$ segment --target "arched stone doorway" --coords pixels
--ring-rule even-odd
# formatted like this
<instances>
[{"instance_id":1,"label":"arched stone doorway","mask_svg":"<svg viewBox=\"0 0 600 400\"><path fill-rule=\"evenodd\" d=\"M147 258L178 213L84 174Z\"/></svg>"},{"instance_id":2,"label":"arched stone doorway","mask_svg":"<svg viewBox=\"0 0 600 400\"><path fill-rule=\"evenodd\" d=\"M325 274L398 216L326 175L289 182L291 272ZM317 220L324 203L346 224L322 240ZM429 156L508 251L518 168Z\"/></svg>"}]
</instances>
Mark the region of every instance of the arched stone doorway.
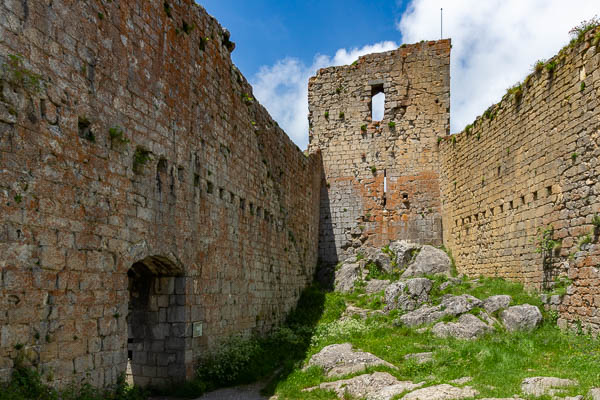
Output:
<instances>
[{"instance_id":1,"label":"arched stone doorway","mask_svg":"<svg viewBox=\"0 0 600 400\"><path fill-rule=\"evenodd\" d=\"M150 256L134 263L128 272L129 310L127 319L128 329L128 355L127 380L140 386L159 385L185 379L185 349L187 324L185 312L185 280L183 269L164 256Z\"/></svg>"}]
</instances>

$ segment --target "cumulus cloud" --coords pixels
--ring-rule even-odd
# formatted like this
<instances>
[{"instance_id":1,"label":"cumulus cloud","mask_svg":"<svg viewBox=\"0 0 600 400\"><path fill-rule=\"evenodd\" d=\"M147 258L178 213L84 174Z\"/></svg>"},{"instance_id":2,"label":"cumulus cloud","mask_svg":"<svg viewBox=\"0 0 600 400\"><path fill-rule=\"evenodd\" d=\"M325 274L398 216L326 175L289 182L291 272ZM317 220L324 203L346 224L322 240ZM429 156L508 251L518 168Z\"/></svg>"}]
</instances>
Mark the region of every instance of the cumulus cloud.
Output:
<instances>
[{"instance_id":1,"label":"cumulus cloud","mask_svg":"<svg viewBox=\"0 0 600 400\"><path fill-rule=\"evenodd\" d=\"M311 65L307 65L295 58L286 58L277 62L271 66L263 66L255 76L250 80L254 90L254 95L267 109L272 116L300 148L305 149L308 143L308 79L316 73L319 68L350 64L356 60L362 55L372 53L388 51L397 48L398 44L391 41L386 41L358 48L346 49L338 49L334 56L316 54Z\"/></svg>"},{"instance_id":2,"label":"cumulus cloud","mask_svg":"<svg viewBox=\"0 0 600 400\"><path fill-rule=\"evenodd\" d=\"M583 0L452 0L413 0L397 25L405 43L440 39L440 8L444 7L444 37L452 37L451 72L451 129L453 133L459 131L492 104L498 102L507 89L525 77L536 60L550 58L569 40L568 31L582 21L591 19L600 9L597 1Z\"/></svg>"},{"instance_id":3,"label":"cumulus cloud","mask_svg":"<svg viewBox=\"0 0 600 400\"><path fill-rule=\"evenodd\" d=\"M569 39L568 31L584 20L588 20L600 12L597 1L585 0L412 0L397 24L404 43L414 43L423 40L435 40L440 38L440 8L444 7L444 38L452 38L451 73L451 132L458 132L471 122L489 106L499 101L508 88L524 78L530 71L535 61L553 56ZM306 148L308 140L308 120L307 87L309 78L320 68L351 63L364 54L387 51L399 47L395 42L387 41L352 49L339 49L333 56L316 54L310 66L295 58L286 58L270 66L263 66L251 80L255 96L269 111L273 117L300 148Z\"/></svg>"}]
</instances>

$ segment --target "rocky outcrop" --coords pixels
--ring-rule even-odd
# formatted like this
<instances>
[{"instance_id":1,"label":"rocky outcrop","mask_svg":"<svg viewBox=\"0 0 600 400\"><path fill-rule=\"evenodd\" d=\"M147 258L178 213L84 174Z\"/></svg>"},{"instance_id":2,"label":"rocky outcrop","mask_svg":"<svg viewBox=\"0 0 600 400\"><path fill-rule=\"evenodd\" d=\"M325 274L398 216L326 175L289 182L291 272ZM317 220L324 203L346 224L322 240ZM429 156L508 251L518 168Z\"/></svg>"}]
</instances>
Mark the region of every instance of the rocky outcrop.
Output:
<instances>
[{"instance_id":1,"label":"rocky outcrop","mask_svg":"<svg viewBox=\"0 0 600 400\"><path fill-rule=\"evenodd\" d=\"M524 304L511 307L505 310L500 313L500 319L508 331L530 331L536 328L541 322L543 317L538 307L528 304Z\"/></svg>"},{"instance_id":2,"label":"rocky outcrop","mask_svg":"<svg viewBox=\"0 0 600 400\"><path fill-rule=\"evenodd\" d=\"M476 316L471 314L464 314L459 317L458 322L449 322L447 323L439 322L432 328L432 332L439 337L452 337L469 340L475 339L487 333L494 331L494 328L483 321Z\"/></svg>"},{"instance_id":3,"label":"rocky outcrop","mask_svg":"<svg viewBox=\"0 0 600 400\"><path fill-rule=\"evenodd\" d=\"M414 384L409 381L400 381L390 374L385 372L376 372L372 374L364 374L349 379L323 383L317 388L334 391L340 399L347 398L348 395L354 398L363 398L369 400L388 400L397 395L421 387L424 383ZM308 389L313 391L316 387Z\"/></svg>"},{"instance_id":4,"label":"rocky outcrop","mask_svg":"<svg viewBox=\"0 0 600 400\"><path fill-rule=\"evenodd\" d=\"M448 384L442 384L416 390L402 397L402 400L446 400L470 398L479 394L478 391L470 387L459 388Z\"/></svg>"},{"instance_id":5,"label":"rocky outcrop","mask_svg":"<svg viewBox=\"0 0 600 400\"><path fill-rule=\"evenodd\" d=\"M414 261L410 263L402 275L404 277L422 276L428 274L439 274L450 275L451 271L451 260L445 252L432 246L424 245L420 250Z\"/></svg>"},{"instance_id":6,"label":"rocky outcrop","mask_svg":"<svg viewBox=\"0 0 600 400\"><path fill-rule=\"evenodd\" d=\"M487 312L491 314L501 309L507 308L510 304L512 300L511 296L505 295L495 295L497 296L492 296L483 301L483 307Z\"/></svg>"},{"instance_id":7,"label":"rocky outcrop","mask_svg":"<svg viewBox=\"0 0 600 400\"><path fill-rule=\"evenodd\" d=\"M536 396L551 395L557 394L561 388L564 388L577 385L577 381L552 377L532 377L523 379L521 386L521 390L523 394Z\"/></svg>"},{"instance_id":8,"label":"rocky outcrop","mask_svg":"<svg viewBox=\"0 0 600 400\"><path fill-rule=\"evenodd\" d=\"M354 288L356 281L360 278L361 274L361 265L358 263L351 263L349 264L343 264L339 269L335 271L335 281L334 286L336 291L344 293L351 292Z\"/></svg>"},{"instance_id":9,"label":"rocky outcrop","mask_svg":"<svg viewBox=\"0 0 600 400\"><path fill-rule=\"evenodd\" d=\"M325 375L329 377L336 376L341 376L362 371L367 367L382 366L386 366L392 368L396 367L370 353L353 350L350 343L335 344L324 347L321 351L313 355L309 361L307 366L318 366L323 368Z\"/></svg>"},{"instance_id":10,"label":"rocky outcrop","mask_svg":"<svg viewBox=\"0 0 600 400\"><path fill-rule=\"evenodd\" d=\"M386 305L385 310L399 309L405 311L411 311L429 300L429 293L433 286L433 282L426 278L416 278L405 281L396 282L389 285L385 291L385 301Z\"/></svg>"}]
</instances>

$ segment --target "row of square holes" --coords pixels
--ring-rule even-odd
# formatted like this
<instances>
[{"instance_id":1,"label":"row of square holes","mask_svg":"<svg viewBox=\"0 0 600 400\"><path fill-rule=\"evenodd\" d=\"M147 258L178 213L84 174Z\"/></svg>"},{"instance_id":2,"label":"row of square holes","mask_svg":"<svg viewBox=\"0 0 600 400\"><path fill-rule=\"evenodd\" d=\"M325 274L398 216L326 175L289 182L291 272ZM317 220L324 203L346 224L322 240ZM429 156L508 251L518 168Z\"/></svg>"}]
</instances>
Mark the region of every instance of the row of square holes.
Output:
<instances>
[{"instance_id":1,"label":"row of square holes","mask_svg":"<svg viewBox=\"0 0 600 400\"><path fill-rule=\"evenodd\" d=\"M473 215L473 217L470 216L455 220L455 225L459 227L459 221L461 222L460 226L470 223L473 220L478 222L480 214L482 214L482 219L486 218L486 211L481 212ZM552 186L547 186L545 190L546 190L546 197L552 195ZM514 202L513 200L510 200L508 204L507 210L515 209ZM539 197L538 191L533 191L533 201L537 201ZM521 206L525 204L525 196L521 194L520 199ZM494 217L494 211L495 207L491 207L489 211L490 215ZM504 212L504 204L499 205L500 213Z\"/></svg>"},{"instance_id":2,"label":"row of square holes","mask_svg":"<svg viewBox=\"0 0 600 400\"><path fill-rule=\"evenodd\" d=\"M260 207L256 207L256 213L254 203L250 202L249 205L250 214L258 216L259 218L263 216L265 221L275 224L275 220L274 215L266 210L264 210ZM224 188L220 187L218 190L218 195L220 200L225 200L226 192L228 193L229 203L232 204L235 202L235 194L230 191L227 192ZM210 181L206 180L206 191L209 195L214 193L214 184ZM239 197L239 208L244 212L246 208L246 199ZM194 180L194 185L199 188L200 185L200 177L196 174Z\"/></svg>"}]
</instances>

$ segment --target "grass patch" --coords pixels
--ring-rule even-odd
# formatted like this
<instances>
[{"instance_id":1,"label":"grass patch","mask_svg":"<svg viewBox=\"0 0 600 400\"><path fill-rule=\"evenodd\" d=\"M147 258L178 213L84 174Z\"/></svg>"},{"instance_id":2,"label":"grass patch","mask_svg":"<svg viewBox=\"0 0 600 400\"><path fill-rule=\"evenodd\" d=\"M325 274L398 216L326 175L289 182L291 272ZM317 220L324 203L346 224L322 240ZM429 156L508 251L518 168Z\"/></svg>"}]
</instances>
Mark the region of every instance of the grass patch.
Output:
<instances>
[{"instance_id":1,"label":"grass patch","mask_svg":"<svg viewBox=\"0 0 600 400\"><path fill-rule=\"evenodd\" d=\"M579 387L565 389L565 395L585 394L600 381L600 370L597 366L600 361L600 342L588 336L561 332L552 322L547 322L534 332L508 333L504 332L488 335L475 341L464 341L451 338L437 338L429 332L418 333L415 329L394 326L392 322L399 312L387 315L355 320L320 322L316 325L315 333L307 350L305 360L329 344L349 342L356 348L370 352L397 366L398 370L383 368L374 369L387 371L401 380L424 381L428 385L446 383L450 380L470 376L474 379L469 385L475 387L480 393L480 397L509 397L520 392L520 384L524 378L534 376L554 376L578 380ZM525 292L522 285L497 278L480 278L475 280L464 280L459 284L450 287L438 295L468 293L483 299L496 294L512 295L514 304L526 303L541 306L538 296ZM303 370L299 367L289 373L286 378L275 382L270 393L276 393L283 399L332 399L336 397L326 391L302 392L304 388L315 386L328 380L318 368ZM342 299L357 306L371 298L360 291L346 295L327 293L325 297L333 296L338 301ZM433 351L433 362L422 364L404 358L406 354ZM438 286L448 278L440 277L434 282ZM449 316L447 322L455 319Z\"/></svg>"}]
</instances>

